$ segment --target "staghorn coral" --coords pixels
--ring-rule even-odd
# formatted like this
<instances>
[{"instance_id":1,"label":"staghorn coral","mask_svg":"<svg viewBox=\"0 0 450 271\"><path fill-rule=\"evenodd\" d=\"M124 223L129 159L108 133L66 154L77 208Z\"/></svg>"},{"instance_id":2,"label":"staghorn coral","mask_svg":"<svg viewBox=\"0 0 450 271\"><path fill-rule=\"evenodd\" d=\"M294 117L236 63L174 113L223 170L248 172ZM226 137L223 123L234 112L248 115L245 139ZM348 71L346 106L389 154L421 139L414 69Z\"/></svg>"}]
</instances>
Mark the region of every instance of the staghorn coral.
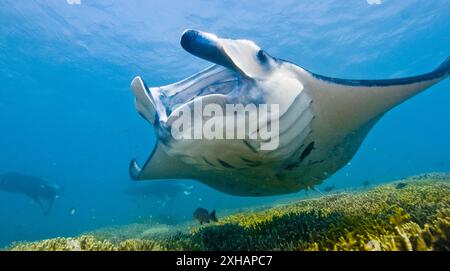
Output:
<instances>
[{"instance_id":1,"label":"staghorn coral","mask_svg":"<svg viewBox=\"0 0 450 271\"><path fill-rule=\"evenodd\" d=\"M153 225L133 225L113 231L105 231L92 235L85 235L75 238L59 238L30 243L17 243L8 248L14 250L370 250L446 250L450 250L450 174L426 174L379 186L365 191L341 193L325 196L315 199L302 200L262 210L241 212L224 217L217 223L211 225L191 227L187 225L169 230L159 224L157 228ZM399 182L408 184L397 190Z\"/></svg>"}]
</instances>

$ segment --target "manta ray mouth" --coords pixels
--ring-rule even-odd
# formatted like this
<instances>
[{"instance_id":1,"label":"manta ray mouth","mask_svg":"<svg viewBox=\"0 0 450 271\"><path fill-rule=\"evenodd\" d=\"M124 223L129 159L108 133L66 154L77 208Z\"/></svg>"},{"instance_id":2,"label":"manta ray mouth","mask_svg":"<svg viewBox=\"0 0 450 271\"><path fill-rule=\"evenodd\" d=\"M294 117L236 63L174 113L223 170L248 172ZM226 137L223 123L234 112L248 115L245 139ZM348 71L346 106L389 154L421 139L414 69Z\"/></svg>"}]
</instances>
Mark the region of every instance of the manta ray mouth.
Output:
<instances>
[{"instance_id":1,"label":"manta ray mouth","mask_svg":"<svg viewBox=\"0 0 450 271\"><path fill-rule=\"evenodd\" d=\"M179 82L165 86L148 88L142 79L138 77L133 80L132 87L136 97L136 107L139 113L152 124L156 122L165 123L173 112L179 108L198 98L204 98L210 95L227 95L223 101L239 100L240 90L249 86L248 82L252 82L256 79L264 78L274 62L271 57L252 42L247 40L235 40L220 38L212 34L194 30L186 30L182 35L180 43L185 50L193 55L216 64ZM205 101L214 101L214 97L208 97ZM258 93L251 93L251 96L258 96Z\"/></svg>"},{"instance_id":2,"label":"manta ray mouth","mask_svg":"<svg viewBox=\"0 0 450 271\"><path fill-rule=\"evenodd\" d=\"M152 124L157 120L161 122L166 122L172 113L178 108L198 98L202 98L214 94L230 95L234 91L238 89L243 79L239 74L227 68L218 65L214 65L181 81L165 86L148 88L145 83L140 77L136 77L133 81L131 87L136 97L136 107L139 113Z\"/></svg>"}]
</instances>

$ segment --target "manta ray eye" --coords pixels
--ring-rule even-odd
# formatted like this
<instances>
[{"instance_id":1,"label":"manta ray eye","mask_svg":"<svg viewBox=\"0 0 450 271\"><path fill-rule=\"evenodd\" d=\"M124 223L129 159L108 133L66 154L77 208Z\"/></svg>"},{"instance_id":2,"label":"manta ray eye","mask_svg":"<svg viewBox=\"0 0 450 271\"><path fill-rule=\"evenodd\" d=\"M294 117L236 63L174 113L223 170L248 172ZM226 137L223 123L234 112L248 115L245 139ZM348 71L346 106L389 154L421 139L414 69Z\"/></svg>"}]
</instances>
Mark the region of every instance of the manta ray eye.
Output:
<instances>
[{"instance_id":1,"label":"manta ray eye","mask_svg":"<svg viewBox=\"0 0 450 271\"><path fill-rule=\"evenodd\" d=\"M268 59L267 55L263 50L259 50L257 54L257 57L260 62L264 64L268 61Z\"/></svg>"}]
</instances>

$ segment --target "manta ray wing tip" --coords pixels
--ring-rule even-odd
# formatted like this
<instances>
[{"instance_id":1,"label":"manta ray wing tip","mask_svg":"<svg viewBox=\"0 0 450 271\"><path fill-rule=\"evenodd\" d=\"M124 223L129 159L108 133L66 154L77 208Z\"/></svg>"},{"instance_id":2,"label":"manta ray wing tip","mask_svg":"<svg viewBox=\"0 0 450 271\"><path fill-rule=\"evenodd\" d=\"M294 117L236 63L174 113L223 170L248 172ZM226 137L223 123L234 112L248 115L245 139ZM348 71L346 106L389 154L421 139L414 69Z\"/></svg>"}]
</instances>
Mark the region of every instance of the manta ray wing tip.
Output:
<instances>
[{"instance_id":1,"label":"manta ray wing tip","mask_svg":"<svg viewBox=\"0 0 450 271\"><path fill-rule=\"evenodd\" d=\"M434 72L441 72L445 74L443 75L449 75L450 73L450 55L445 61L440 64L441 65L437 67Z\"/></svg>"},{"instance_id":2,"label":"manta ray wing tip","mask_svg":"<svg viewBox=\"0 0 450 271\"><path fill-rule=\"evenodd\" d=\"M137 159L132 159L129 166L129 173L132 180L137 180L139 179L140 171L141 173L141 168L138 164L136 160Z\"/></svg>"}]
</instances>

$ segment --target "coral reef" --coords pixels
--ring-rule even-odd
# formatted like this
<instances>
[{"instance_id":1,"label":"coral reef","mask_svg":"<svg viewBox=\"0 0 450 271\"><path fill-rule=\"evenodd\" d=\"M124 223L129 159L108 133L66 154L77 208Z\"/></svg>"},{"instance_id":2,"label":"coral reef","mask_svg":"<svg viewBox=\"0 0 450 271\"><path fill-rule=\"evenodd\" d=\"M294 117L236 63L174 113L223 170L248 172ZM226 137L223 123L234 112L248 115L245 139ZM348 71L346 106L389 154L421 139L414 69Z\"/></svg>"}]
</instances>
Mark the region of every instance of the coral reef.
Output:
<instances>
[{"instance_id":1,"label":"coral reef","mask_svg":"<svg viewBox=\"0 0 450 271\"><path fill-rule=\"evenodd\" d=\"M128 239L118 242L114 242L106 240L101 240L91 235L83 235L75 238L58 238L46 240L38 242L26 243L17 243L12 245L9 249L15 251L88 251L141 251L164 250L156 241L136 239Z\"/></svg>"},{"instance_id":2,"label":"coral reef","mask_svg":"<svg viewBox=\"0 0 450 271\"><path fill-rule=\"evenodd\" d=\"M357 192L339 192L318 198L298 201L262 210L242 212L224 217L216 223L204 226L185 226L175 230L160 225L156 228L132 225L129 229L138 229L139 235L119 234L127 231L123 229L116 231L104 231L73 238L59 238L29 243L16 243L7 248L13 250L421 250L450 250L450 174L425 174Z\"/></svg>"},{"instance_id":3,"label":"coral reef","mask_svg":"<svg viewBox=\"0 0 450 271\"><path fill-rule=\"evenodd\" d=\"M106 240L114 242L117 242L129 239L161 240L166 238L170 236L179 231L181 231L188 226L184 224L176 225L169 225L157 223L150 222L148 223L135 223L123 226L114 226L103 228L87 233L87 235L91 235L100 240Z\"/></svg>"}]
</instances>

